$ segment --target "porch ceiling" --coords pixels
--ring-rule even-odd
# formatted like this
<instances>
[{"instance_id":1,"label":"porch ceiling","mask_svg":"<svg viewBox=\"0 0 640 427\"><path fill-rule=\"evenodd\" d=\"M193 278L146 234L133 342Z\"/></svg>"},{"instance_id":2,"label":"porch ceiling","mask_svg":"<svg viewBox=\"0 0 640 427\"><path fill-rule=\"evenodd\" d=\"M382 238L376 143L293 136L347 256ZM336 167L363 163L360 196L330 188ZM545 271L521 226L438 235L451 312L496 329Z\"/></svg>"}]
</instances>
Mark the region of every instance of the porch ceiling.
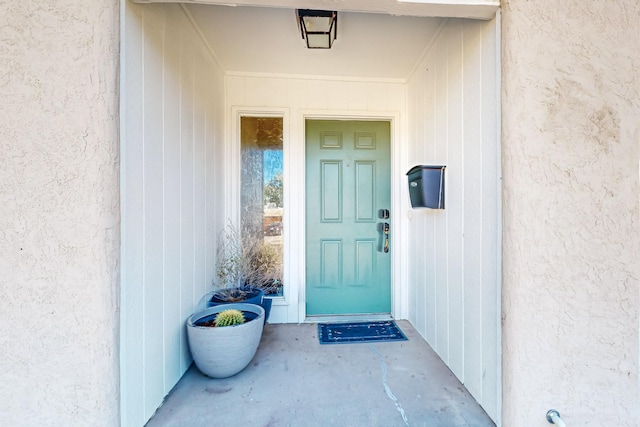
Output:
<instances>
[{"instance_id":1,"label":"porch ceiling","mask_svg":"<svg viewBox=\"0 0 640 427\"><path fill-rule=\"evenodd\" d=\"M446 17L491 19L499 8L500 0L234 0L182 0L226 72L365 78L406 79L420 59ZM295 8L339 10L337 40L330 50L306 49L299 32L295 14ZM154 3L173 2L177 0L132 0L141 3Z\"/></svg>"},{"instance_id":2,"label":"porch ceiling","mask_svg":"<svg viewBox=\"0 0 640 427\"><path fill-rule=\"evenodd\" d=\"M330 50L307 49L299 32L294 9L220 6L189 4L187 8L220 61L226 72L335 76L404 79L410 74L439 28L442 18L394 16L384 14L339 12L337 40Z\"/></svg>"}]
</instances>

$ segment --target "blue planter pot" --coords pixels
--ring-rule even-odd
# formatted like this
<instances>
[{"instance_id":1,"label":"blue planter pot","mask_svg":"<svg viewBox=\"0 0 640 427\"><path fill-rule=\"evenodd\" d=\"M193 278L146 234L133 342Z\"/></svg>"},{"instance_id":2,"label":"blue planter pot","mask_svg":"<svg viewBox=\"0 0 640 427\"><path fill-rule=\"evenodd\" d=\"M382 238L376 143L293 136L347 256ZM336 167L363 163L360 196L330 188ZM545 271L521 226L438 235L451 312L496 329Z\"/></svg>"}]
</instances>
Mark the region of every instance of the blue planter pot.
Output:
<instances>
[{"instance_id":1,"label":"blue planter pot","mask_svg":"<svg viewBox=\"0 0 640 427\"><path fill-rule=\"evenodd\" d=\"M261 289L253 288L244 289L234 288L231 290L226 290L216 291L207 295L212 295L207 300L206 307L214 307L223 304L243 303L260 305L265 311L264 323L266 324L271 310L272 303L272 299L266 298L264 293ZM232 300L225 298L226 294L235 292L237 297Z\"/></svg>"},{"instance_id":2,"label":"blue planter pot","mask_svg":"<svg viewBox=\"0 0 640 427\"><path fill-rule=\"evenodd\" d=\"M265 296L263 299L262 304L260 304L265 311L265 324L268 319L271 309L273 300L272 299Z\"/></svg>"}]
</instances>

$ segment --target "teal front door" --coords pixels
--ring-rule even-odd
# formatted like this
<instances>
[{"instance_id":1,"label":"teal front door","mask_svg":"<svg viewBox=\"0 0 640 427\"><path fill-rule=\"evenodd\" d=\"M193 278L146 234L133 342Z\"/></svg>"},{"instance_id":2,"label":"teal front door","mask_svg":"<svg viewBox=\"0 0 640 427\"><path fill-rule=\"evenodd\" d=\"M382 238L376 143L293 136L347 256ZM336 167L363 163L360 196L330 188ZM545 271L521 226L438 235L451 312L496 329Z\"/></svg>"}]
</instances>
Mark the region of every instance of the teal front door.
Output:
<instances>
[{"instance_id":1,"label":"teal front door","mask_svg":"<svg viewBox=\"0 0 640 427\"><path fill-rule=\"evenodd\" d=\"M390 249L384 227L389 231L390 187L390 122L306 120L306 312L308 316L320 315L390 313L391 289L391 264Z\"/></svg>"}]
</instances>

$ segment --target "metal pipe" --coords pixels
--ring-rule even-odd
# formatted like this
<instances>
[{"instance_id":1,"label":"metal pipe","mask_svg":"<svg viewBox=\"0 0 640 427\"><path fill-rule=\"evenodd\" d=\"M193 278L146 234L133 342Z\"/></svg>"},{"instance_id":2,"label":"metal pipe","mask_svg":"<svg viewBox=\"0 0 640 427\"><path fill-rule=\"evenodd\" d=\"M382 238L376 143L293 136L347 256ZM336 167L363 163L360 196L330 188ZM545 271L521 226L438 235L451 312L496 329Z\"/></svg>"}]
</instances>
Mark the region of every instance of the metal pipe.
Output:
<instances>
[{"instance_id":1,"label":"metal pipe","mask_svg":"<svg viewBox=\"0 0 640 427\"><path fill-rule=\"evenodd\" d=\"M558 411L554 409L550 409L547 413L546 415L547 421L551 424L557 425L560 427L566 427L566 425L562 420Z\"/></svg>"}]
</instances>

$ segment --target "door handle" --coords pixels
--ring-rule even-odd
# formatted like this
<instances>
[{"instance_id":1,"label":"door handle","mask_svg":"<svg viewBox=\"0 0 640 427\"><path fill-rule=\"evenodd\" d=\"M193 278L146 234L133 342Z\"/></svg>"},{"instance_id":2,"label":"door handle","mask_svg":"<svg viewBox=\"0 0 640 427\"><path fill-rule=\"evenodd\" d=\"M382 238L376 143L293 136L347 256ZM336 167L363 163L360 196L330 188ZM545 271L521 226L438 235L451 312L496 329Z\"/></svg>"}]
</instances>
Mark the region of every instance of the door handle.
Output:
<instances>
[{"instance_id":1,"label":"door handle","mask_svg":"<svg viewBox=\"0 0 640 427\"><path fill-rule=\"evenodd\" d=\"M383 226L384 238L384 242L383 251L386 253L390 252L389 251L389 231L390 227L389 223L385 222Z\"/></svg>"}]
</instances>

